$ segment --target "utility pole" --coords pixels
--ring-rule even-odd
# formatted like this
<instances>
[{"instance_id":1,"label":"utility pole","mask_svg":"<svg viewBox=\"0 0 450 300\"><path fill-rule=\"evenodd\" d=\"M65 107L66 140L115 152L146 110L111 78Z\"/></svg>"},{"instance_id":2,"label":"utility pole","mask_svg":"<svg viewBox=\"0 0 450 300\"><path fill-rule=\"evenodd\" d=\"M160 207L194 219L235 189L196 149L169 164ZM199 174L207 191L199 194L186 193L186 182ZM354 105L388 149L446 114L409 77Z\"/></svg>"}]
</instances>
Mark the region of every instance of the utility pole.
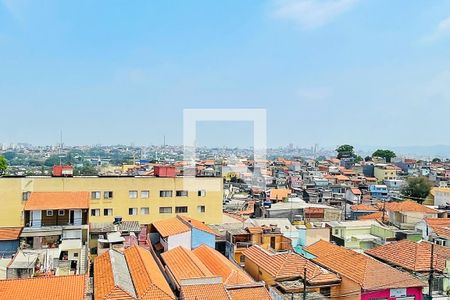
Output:
<instances>
[{"instance_id":1,"label":"utility pole","mask_svg":"<svg viewBox=\"0 0 450 300\"><path fill-rule=\"evenodd\" d=\"M346 201L345 196L343 200L344 200L344 221L348 220L347 219L347 199Z\"/></svg>"},{"instance_id":2,"label":"utility pole","mask_svg":"<svg viewBox=\"0 0 450 300\"><path fill-rule=\"evenodd\" d=\"M303 281L303 300L306 300L307 293L306 288L307 279L306 278L307 271L306 266L306 262L305 264L304 270Z\"/></svg>"},{"instance_id":3,"label":"utility pole","mask_svg":"<svg viewBox=\"0 0 450 300\"><path fill-rule=\"evenodd\" d=\"M382 211L383 211L382 218L382 222L384 225L385 219L385 213L386 209L385 211L386 200L384 198L383 201L383 207Z\"/></svg>"},{"instance_id":4,"label":"utility pole","mask_svg":"<svg viewBox=\"0 0 450 300\"><path fill-rule=\"evenodd\" d=\"M434 241L433 243L432 241L431 246L430 270L428 282L429 286L429 299L431 300L432 298L432 287L434 271Z\"/></svg>"}]
</instances>

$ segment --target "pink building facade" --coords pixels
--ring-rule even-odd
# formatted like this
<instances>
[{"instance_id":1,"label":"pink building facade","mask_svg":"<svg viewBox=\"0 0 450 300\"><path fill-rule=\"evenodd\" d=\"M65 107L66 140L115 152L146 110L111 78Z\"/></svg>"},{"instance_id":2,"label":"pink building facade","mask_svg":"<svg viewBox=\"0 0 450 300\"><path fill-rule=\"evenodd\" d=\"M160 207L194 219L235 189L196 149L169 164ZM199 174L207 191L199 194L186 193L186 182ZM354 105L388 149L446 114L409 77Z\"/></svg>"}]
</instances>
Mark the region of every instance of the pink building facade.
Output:
<instances>
[{"instance_id":1,"label":"pink building facade","mask_svg":"<svg viewBox=\"0 0 450 300\"><path fill-rule=\"evenodd\" d=\"M409 288L388 289L375 291L366 292L362 292L361 296L361 300L385 299L392 300L400 299L409 300L409 299L414 300L423 300L422 287L411 287Z\"/></svg>"}]
</instances>

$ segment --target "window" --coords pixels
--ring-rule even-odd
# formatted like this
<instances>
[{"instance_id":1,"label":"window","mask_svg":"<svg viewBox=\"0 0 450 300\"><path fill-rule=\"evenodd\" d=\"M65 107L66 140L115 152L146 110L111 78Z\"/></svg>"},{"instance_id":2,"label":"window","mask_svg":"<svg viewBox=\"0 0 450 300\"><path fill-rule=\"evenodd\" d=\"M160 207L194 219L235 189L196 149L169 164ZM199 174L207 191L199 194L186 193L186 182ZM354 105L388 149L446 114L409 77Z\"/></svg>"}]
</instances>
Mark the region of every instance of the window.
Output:
<instances>
[{"instance_id":1,"label":"window","mask_svg":"<svg viewBox=\"0 0 450 300\"><path fill-rule=\"evenodd\" d=\"M320 294L321 294L327 297L330 297L331 293L331 288L329 287L322 287L324 288L320 288Z\"/></svg>"},{"instance_id":2,"label":"window","mask_svg":"<svg viewBox=\"0 0 450 300\"><path fill-rule=\"evenodd\" d=\"M31 194L31 192L23 192L22 195L22 201L27 201L29 198Z\"/></svg>"},{"instance_id":3,"label":"window","mask_svg":"<svg viewBox=\"0 0 450 300\"><path fill-rule=\"evenodd\" d=\"M112 199L113 197L113 192L111 191L105 191L104 194L104 199Z\"/></svg>"},{"instance_id":4,"label":"window","mask_svg":"<svg viewBox=\"0 0 450 300\"><path fill-rule=\"evenodd\" d=\"M91 209L91 216L100 216L100 209Z\"/></svg>"},{"instance_id":5,"label":"window","mask_svg":"<svg viewBox=\"0 0 450 300\"><path fill-rule=\"evenodd\" d=\"M91 199L95 200L100 199L101 195L101 192L99 191L95 191L91 192Z\"/></svg>"},{"instance_id":6,"label":"window","mask_svg":"<svg viewBox=\"0 0 450 300\"><path fill-rule=\"evenodd\" d=\"M275 236L271 236L270 245L271 248L274 249L275 249L276 245L276 238Z\"/></svg>"},{"instance_id":7,"label":"window","mask_svg":"<svg viewBox=\"0 0 450 300\"><path fill-rule=\"evenodd\" d=\"M129 198L132 199L137 199L138 197L138 191L134 190L130 190L132 191L129 191Z\"/></svg>"},{"instance_id":8,"label":"window","mask_svg":"<svg viewBox=\"0 0 450 300\"><path fill-rule=\"evenodd\" d=\"M65 214L65 210L58 210L58 216L64 216Z\"/></svg>"},{"instance_id":9,"label":"window","mask_svg":"<svg viewBox=\"0 0 450 300\"><path fill-rule=\"evenodd\" d=\"M146 199L150 197L149 196L150 192L147 190L143 190L145 191L141 191L141 197L142 199Z\"/></svg>"},{"instance_id":10,"label":"window","mask_svg":"<svg viewBox=\"0 0 450 300\"><path fill-rule=\"evenodd\" d=\"M198 192L198 196L201 197L205 197L206 195L206 191L204 190L199 190Z\"/></svg>"},{"instance_id":11,"label":"window","mask_svg":"<svg viewBox=\"0 0 450 300\"><path fill-rule=\"evenodd\" d=\"M176 191L176 196L179 197L187 197L188 195L188 191L180 190L178 191Z\"/></svg>"},{"instance_id":12,"label":"window","mask_svg":"<svg viewBox=\"0 0 450 300\"><path fill-rule=\"evenodd\" d=\"M175 208L175 213L187 213L188 211L188 207L186 206L178 206L176 207Z\"/></svg>"},{"instance_id":13,"label":"window","mask_svg":"<svg viewBox=\"0 0 450 300\"><path fill-rule=\"evenodd\" d=\"M160 197L172 197L172 191L170 190L161 190L160 193Z\"/></svg>"},{"instance_id":14,"label":"window","mask_svg":"<svg viewBox=\"0 0 450 300\"><path fill-rule=\"evenodd\" d=\"M137 215L137 208L129 208L129 215Z\"/></svg>"},{"instance_id":15,"label":"window","mask_svg":"<svg viewBox=\"0 0 450 300\"><path fill-rule=\"evenodd\" d=\"M432 291L443 291L444 289L444 278L440 277L434 277L432 283Z\"/></svg>"},{"instance_id":16,"label":"window","mask_svg":"<svg viewBox=\"0 0 450 300\"><path fill-rule=\"evenodd\" d=\"M113 214L113 209L111 208L105 208L103 213L105 217L106 216L112 216Z\"/></svg>"},{"instance_id":17,"label":"window","mask_svg":"<svg viewBox=\"0 0 450 300\"><path fill-rule=\"evenodd\" d=\"M172 207L160 207L159 209L159 213L161 214L172 213Z\"/></svg>"},{"instance_id":18,"label":"window","mask_svg":"<svg viewBox=\"0 0 450 300\"><path fill-rule=\"evenodd\" d=\"M198 206L197 207L197 211L200 213L205 213L206 210L204 205L200 205Z\"/></svg>"},{"instance_id":19,"label":"window","mask_svg":"<svg viewBox=\"0 0 450 300\"><path fill-rule=\"evenodd\" d=\"M46 213L47 218L48 217L52 217L53 215L53 210L47 210Z\"/></svg>"},{"instance_id":20,"label":"window","mask_svg":"<svg viewBox=\"0 0 450 300\"><path fill-rule=\"evenodd\" d=\"M142 207L141 210L141 215L148 215L149 213L149 208L147 207Z\"/></svg>"},{"instance_id":21,"label":"window","mask_svg":"<svg viewBox=\"0 0 450 300\"><path fill-rule=\"evenodd\" d=\"M78 257L78 253L76 251L73 255L74 257Z\"/></svg>"}]
</instances>

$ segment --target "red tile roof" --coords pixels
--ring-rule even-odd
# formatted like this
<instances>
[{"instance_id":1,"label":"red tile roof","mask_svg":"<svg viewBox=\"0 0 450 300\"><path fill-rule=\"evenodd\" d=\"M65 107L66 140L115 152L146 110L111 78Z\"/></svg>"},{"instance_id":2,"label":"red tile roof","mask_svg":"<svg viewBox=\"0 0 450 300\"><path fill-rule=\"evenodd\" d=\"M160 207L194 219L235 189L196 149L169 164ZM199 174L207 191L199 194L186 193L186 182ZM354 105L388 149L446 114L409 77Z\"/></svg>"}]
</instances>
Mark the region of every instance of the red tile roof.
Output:
<instances>
[{"instance_id":1,"label":"red tile roof","mask_svg":"<svg viewBox=\"0 0 450 300\"><path fill-rule=\"evenodd\" d=\"M152 223L152 226L159 232L162 237L165 237L179 234L190 231L191 230L189 226L176 217L171 218L157 221Z\"/></svg>"},{"instance_id":2,"label":"red tile roof","mask_svg":"<svg viewBox=\"0 0 450 300\"><path fill-rule=\"evenodd\" d=\"M85 289L86 277L82 275L60 276L40 277L25 279L1 280L0 283L0 299L26 299L41 300L54 299L77 300L86 298Z\"/></svg>"},{"instance_id":3,"label":"red tile roof","mask_svg":"<svg viewBox=\"0 0 450 300\"><path fill-rule=\"evenodd\" d=\"M220 253L214 249L211 248L206 245L202 245L192 251L199 259L209 270L214 276L221 276L225 285L237 285L235 284L241 285L245 284L254 283L254 280L243 270L238 266L233 263Z\"/></svg>"},{"instance_id":4,"label":"red tile roof","mask_svg":"<svg viewBox=\"0 0 450 300\"><path fill-rule=\"evenodd\" d=\"M362 193L360 189L356 188L352 188L351 190L354 195L361 195Z\"/></svg>"},{"instance_id":5,"label":"red tile roof","mask_svg":"<svg viewBox=\"0 0 450 300\"><path fill-rule=\"evenodd\" d=\"M30 196L25 205L24 210L45 210L68 209L85 209L89 208L90 196L89 192L32 192Z\"/></svg>"},{"instance_id":6,"label":"red tile roof","mask_svg":"<svg viewBox=\"0 0 450 300\"><path fill-rule=\"evenodd\" d=\"M355 204L357 205L352 205L351 208L352 211L369 211L369 212L373 211L377 211L379 209L375 207L370 205L364 204Z\"/></svg>"},{"instance_id":7,"label":"red tile roof","mask_svg":"<svg viewBox=\"0 0 450 300\"><path fill-rule=\"evenodd\" d=\"M328 271L320 267L297 253L273 253L268 251L257 245L247 248L242 254L246 257L244 258L250 260L260 268L263 269L272 276L276 280L295 278L302 278L303 276L305 266L307 270L307 281L312 285L317 285L329 283L340 282L340 278L334 273Z\"/></svg>"},{"instance_id":8,"label":"red tile roof","mask_svg":"<svg viewBox=\"0 0 450 300\"><path fill-rule=\"evenodd\" d=\"M385 208L387 211L400 212L420 212L425 213L436 214L439 212L436 210L420 204L414 201L408 200L407 201L397 202L387 202L385 203ZM383 203L377 203L378 206L381 207L384 205Z\"/></svg>"},{"instance_id":9,"label":"red tile roof","mask_svg":"<svg viewBox=\"0 0 450 300\"><path fill-rule=\"evenodd\" d=\"M198 220L185 216L176 216L180 219L187 225L202 231L212 234L216 235L216 233L208 226L202 222Z\"/></svg>"},{"instance_id":10,"label":"red tile roof","mask_svg":"<svg viewBox=\"0 0 450 300\"><path fill-rule=\"evenodd\" d=\"M427 224L431 226L450 226L450 218L426 218L424 219Z\"/></svg>"},{"instance_id":11,"label":"red tile roof","mask_svg":"<svg viewBox=\"0 0 450 300\"><path fill-rule=\"evenodd\" d=\"M425 286L422 282L405 272L400 271L363 254L320 240L314 244L305 248L306 251L317 257L313 261L351 280L360 285L362 290L367 290L371 291L395 288L420 287Z\"/></svg>"},{"instance_id":12,"label":"red tile roof","mask_svg":"<svg viewBox=\"0 0 450 300\"><path fill-rule=\"evenodd\" d=\"M18 240L22 230L22 227L2 227L4 228L0 228L0 239L1 241L12 240Z\"/></svg>"},{"instance_id":13,"label":"red tile roof","mask_svg":"<svg viewBox=\"0 0 450 300\"><path fill-rule=\"evenodd\" d=\"M350 178L344 175L338 175L334 177L336 178L336 179L340 181L348 181Z\"/></svg>"},{"instance_id":14,"label":"red tile roof","mask_svg":"<svg viewBox=\"0 0 450 300\"><path fill-rule=\"evenodd\" d=\"M229 300L230 298L223 284L220 283L216 284L205 284L185 285L181 286L180 293L180 298L184 300Z\"/></svg>"},{"instance_id":15,"label":"red tile roof","mask_svg":"<svg viewBox=\"0 0 450 300\"><path fill-rule=\"evenodd\" d=\"M408 240L403 240L391 243L384 245L366 251L364 252L376 258L394 265L399 266L407 270L415 272L429 272L431 263L431 243L424 241L418 243ZM438 245L434 245L434 267L436 271L443 272L445 268L446 259L450 259L450 248Z\"/></svg>"},{"instance_id":16,"label":"red tile roof","mask_svg":"<svg viewBox=\"0 0 450 300\"><path fill-rule=\"evenodd\" d=\"M449 227L439 226L430 226L433 232L434 233L438 236L443 238L450 239L450 229Z\"/></svg>"},{"instance_id":17,"label":"red tile roof","mask_svg":"<svg viewBox=\"0 0 450 300\"><path fill-rule=\"evenodd\" d=\"M136 291L136 293L140 299L175 299L175 297L163 274L160 270L155 260L149 251L139 246L133 246L125 250L124 253L128 266Z\"/></svg>"},{"instance_id":18,"label":"red tile roof","mask_svg":"<svg viewBox=\"0 0 450 300\"><path fill-rule=\"evenodd\" d=\"M132 299L132 297L123 290L121 288L117 287L114 281L113 270L112 271L111 259L109 251L97 257L94 262L94 283L95 281L94 290L95 300L106 299Z\"/></svg>"},{"instance_id":19,"label":"red tile roof","mask_svg":"<svg viewBox=\"0 0 450 300\"><path fill-rule=\"evenodd\" d=\"M161 254L162 259L166 265L177 282L180 284L181 280L185 279L198 278L212 277L213 275L209 269L190 251L180 246L175 248Z\"/></svg>"},{"instance_id":20,"label":"red tile roof","mask_svg":"<svg viewBox=\"0 0 450 300\"><path fill-rule=\"evenodd\" d=\"M358 216L358 220L376 220L380 222L386 222L390 219L389 218L387 213L382 214L384 213L382 211L378 211L367 215ZM384 219L383 217L384 214Z\"/></svg>"},{"instance_id":21,"label":"red tile roof","mask_svg":"<svg viewBox=\"0 0 450 300\"><path fill-rule=\"evenodd\" d=\"M248 300L252 299L263 300L271 300L272 298L269 293L267 289L263 286L258 286L260 287L248 287L230 288L227 290L232 300Z\"/></svg>"},{"instance_id":22,"label":"red tile roof","mask_svg":"<svg viewBox=\"0 0 450 300\"><path fill-rule=\"evenodd\" d=\"M134 290L139 299L153 299L170 300L175 299L175 297L157 264L150 252L139 246L133 246L126 249L123 254L116 252L120 255L123 255L131 278ZM110 252L115 250L110 250L97 257L94 264L94 294L96 300L103 299L134 299L132 295L121 287L119 282L115 282L112 264L119 263L112 260Z\"/></svg>"}]
</instances>

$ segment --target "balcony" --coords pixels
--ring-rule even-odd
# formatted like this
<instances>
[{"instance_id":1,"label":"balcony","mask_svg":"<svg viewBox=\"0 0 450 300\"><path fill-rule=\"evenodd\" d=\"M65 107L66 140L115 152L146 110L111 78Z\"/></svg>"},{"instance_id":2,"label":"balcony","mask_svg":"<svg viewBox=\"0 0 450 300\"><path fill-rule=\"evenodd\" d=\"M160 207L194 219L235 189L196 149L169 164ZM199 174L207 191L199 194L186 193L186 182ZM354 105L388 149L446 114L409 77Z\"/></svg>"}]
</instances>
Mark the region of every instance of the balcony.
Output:
<instances>
[{"instance_id":1,"label":"balcony","mask_svg":"<svg viewBox=\"0 0 450 300\"><path fill-rule=\"evenodd\" d=\"M41 210L25 211L25 220L24 228L30 228L39 229L45 227L52 227L61 228L67 226L80 226L88 224L88 210L86 209L71 210L67 209L61 209L59 210Z\"/></svg>"}]
</instances>

